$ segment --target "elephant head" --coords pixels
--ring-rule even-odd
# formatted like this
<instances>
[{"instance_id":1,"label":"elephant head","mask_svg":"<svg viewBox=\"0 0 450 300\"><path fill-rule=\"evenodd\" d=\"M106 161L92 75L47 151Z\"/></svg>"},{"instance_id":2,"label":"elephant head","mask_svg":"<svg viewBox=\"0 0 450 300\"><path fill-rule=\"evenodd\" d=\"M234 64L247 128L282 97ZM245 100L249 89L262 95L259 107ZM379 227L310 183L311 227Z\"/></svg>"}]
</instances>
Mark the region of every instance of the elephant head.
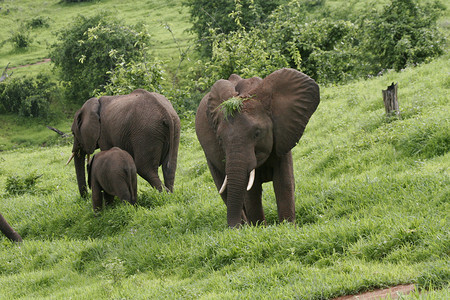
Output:
<instances>
[{"instance_id":1,"label":"elephant head","mask_svg":"<svg viewBox=\"0 0 450 300\"><path fill-rule=\"evenodd\" d=\"M72 131L74 136L74 140L72 152L73 153L67 164L74 158L77 180L80 193L83 196L87 194L85 170L85 156L93 153L98 147L98 141L100 137L100 105L97 98L91 98L85 102L85 104L76 112L72 126Z\"/></svg>"},{"instance_id":2,"label":"elephant head","mask_svg":"<svg viewBox=\"0 0 450 300\"><path fill-rule=\"evenodd\" d=\"M272 73L264 79L257 77L243 79L233 73L228 80L219 80L212 86L211 90L202 100L197 113L196 126L197 135L206 155L210 169L220 193L227 193L223 197L227 206L227 217L228 225L234 227L242 222L242 209L248 215L252 213L246 199L250 197L250 193L256 180L259 190L262 182L274 180L275 172L285 157L300 139L309 120L319 103L319 88L315 81L306 75L293 69L282 69ZM294 181L293 176L284 174L285 180ZM284 216L290 220L296 216ZM223 174L224 178L217 174ZM290 164L292 169L292 158Z\"/></svg>"}]
</instances>

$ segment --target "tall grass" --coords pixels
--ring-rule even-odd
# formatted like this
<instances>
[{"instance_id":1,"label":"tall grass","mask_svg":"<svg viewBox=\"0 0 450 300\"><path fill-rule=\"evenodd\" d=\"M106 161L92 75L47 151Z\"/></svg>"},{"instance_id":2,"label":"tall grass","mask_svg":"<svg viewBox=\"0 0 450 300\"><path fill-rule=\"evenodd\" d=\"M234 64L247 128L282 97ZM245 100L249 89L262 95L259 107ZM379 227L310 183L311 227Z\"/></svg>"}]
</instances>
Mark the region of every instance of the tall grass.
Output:
<instances>
[{"instance_id":1,"label":"tall grass","mask_svg":"<svg viewBox=\"0 0 450 300\"><path fill-rule=\"evenodd\" d=\"M449 80L449 54L429 64L342 86L321 87L322 100L298 146L293 151L296 186L296 226L278 223L275 199L271 184L264 184L263 202L268 225L263 227L245 227L237 231L226 227L226 209L215 188L202 151L196 137L192 118L184 118L174 194L158 193L139 177L138 186L138 205L134 207L117 201L98 216L94 216L90 200L79 198L73 166L63 166L71 151L71 146L63 143L49 147L30 147L0 152L0 211L25 240L18 246L0 235L0 299L40 298L215 299L325 299L403 283L415 283L419 291L404 299L443 299L448 293L450 279L449 188ZM400 118L385 118L381 92L393 81L399 83ZM6 188L8 178L27 179L31 174L42 175L23 194L9 193Z\"/></svg>"}]
</instances>

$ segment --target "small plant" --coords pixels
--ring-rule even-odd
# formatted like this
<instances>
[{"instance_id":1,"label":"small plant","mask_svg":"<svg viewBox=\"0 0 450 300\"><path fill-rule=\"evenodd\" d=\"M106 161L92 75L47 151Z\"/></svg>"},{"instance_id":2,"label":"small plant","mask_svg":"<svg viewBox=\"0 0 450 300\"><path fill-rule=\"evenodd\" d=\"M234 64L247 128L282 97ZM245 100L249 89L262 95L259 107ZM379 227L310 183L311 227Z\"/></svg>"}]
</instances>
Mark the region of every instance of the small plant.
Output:
<instances>
[{"instance_id":1,"label":"small plant","mask_svg":"<svg viewBox=\"0 0 450 300\"><path fill-rule=\"evenodd\" d=\"M36 175L35 173L31 173L23 177L16 175L12 175L7 177L5 190L7 194L14 195L19 195L27 193L33 194L37 191L35 186L38 180L42 175Z\"/></svg>"},{"instance_id":2,"label":"small plant","mask_svg":"<svg viewBox=\"0 0 450 300\"><path fill-rule=\"evenodd\" d=\"M39 16L37 16L32 18L26 22L26 27L33 28L49 27L49 20L51 20L47 17Z\"/></svg>"},{"instance_id":3,"label":"small plant","mask_svg":"<svg viewBox=\"0 0 450 300\"><path fill-rule=\"evenodd\" d=\"M22 28L17 31L13 32L9 40L12 43L14 48L19 49L27 48L31 44L33 40L29 33L27 30Z\"/></svg>"}]
</instances>

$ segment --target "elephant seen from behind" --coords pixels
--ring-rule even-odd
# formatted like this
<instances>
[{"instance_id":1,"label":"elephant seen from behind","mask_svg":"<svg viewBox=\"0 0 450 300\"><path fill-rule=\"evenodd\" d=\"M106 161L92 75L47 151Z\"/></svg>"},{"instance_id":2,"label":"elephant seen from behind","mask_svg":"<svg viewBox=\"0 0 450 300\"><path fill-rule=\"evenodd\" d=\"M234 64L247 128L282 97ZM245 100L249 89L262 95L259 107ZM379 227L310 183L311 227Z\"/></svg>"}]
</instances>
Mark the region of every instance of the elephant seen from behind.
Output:
<instances>
[{"instance_id":1,"label":"elephant seen from behind","mask_svg":"<svg viewBox=\"0 0 450 300\"><path fill-rule=\"evenodd\" d=\"M94 212L102 209L104 198L105 204L109 204L113 202L115 196L119 197L121 200L126 201L133 205L136 203L137 195L137 174L135 165L133 159L129 153L117 147L114 147L108 150L102 151L94 155L88 165L88 184L92 191L92 200Z\"/></svg>"},{"instance_id":2,"label":"elephant seen from behind","mask_svg":"<svg viewBox=\"0 0 450 300\"><path fill-rule=\"evenodd\" d=\"M251 224L264 223L265 219L262 204L262 183L272 181L276 198L279 220L295 221L294 176L291 150L299 141L310 118L316 109L320 100L319 87L313 79L295 69L280 69L270 74L264 79L257 77L246 79L234 74L227 80L218 80L201 101L197 111L195 124L197 136L206 156L207 163L217 188L227 206L227 222L230 227L235 227L247 222Z\"/></svg>"},{"instance_id":3,"label":"elephant seen from behind","mask_svg":"<svg viewBox=\"0 0 450 300\"><path fill-rule=\"evenodd\" d=\"M180 135L180 119L168 99L159 94L141 89L137 89L128 95L106 96L88 99L81 108L76 112L72 126L72 131L74 136L73 153L68 163L74 158L79 193L84 197L87 193L85 171L85 156L93 153L96 149L107 150L115 146L127 151L133 158L138 174L160 191L166 190L172 192L174 184ZM160 179L158 175L158 166L162 166L164 184Z\"/></svg>"}]
</instances>

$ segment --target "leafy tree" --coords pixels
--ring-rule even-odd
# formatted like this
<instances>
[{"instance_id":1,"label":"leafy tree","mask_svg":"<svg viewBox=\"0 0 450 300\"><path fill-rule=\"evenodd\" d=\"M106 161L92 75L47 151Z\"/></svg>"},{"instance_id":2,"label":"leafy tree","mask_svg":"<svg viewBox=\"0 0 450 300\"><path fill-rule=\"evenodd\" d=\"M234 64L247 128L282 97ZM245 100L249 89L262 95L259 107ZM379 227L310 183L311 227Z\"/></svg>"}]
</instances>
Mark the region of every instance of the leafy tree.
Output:
<instances>
[{"instance_id":1,"label":"leafy tree","mask_svg":"<svg viewBox=\"0 0 450 300\"><path fill-rule=\"evenodd\" d=\"M126 26L120 20L99 14L91 17L78 16L71 27L61 30L57 35L57 41L52 47L50 57L59 71L60 78L67 85L68 97L75 102L82 103L96 92L102 92L110 80L110 72L114 70L119 63L140 62L146 57L150 36L143 26ZM122 58L117 61L117 57Z\"/></svg>"},{"instance_id":2,"label":"leafy tree","mask_svg":"<svg viewBox=\"0 0 450 300\"><path fill-rule=\"evenodd\" d=\"M435 57L443 53L444 43L444 39L437 29L436 22L441 13L446 8L439 2L419 4L416 0L392 0L381 12L369 13L365 14L361 20L360 31L361 51L369 54L372 72L377 72L383 69L391 68L399 70L409 65L425 62L430 58Z\"/></svg>"},{"instance_id":3,"label":"leafy tree","mask_svg":"<svg viewBox=\"0 0 450 300\"><path fill-rule=\"evenodd\" d=\"M304 0L290 2L277 8L262 26L247 29L242 26L238 30L225 34L213 34L212 55L210 62L201 64L205 73L198 81L198 88L203 89L219 78L226 78L234 72L244 77L259 76L264 77L275 69L287 66L301 70L321 83L336 83L363 76L374 75L385 69L397 69L423 62L442 53L444 45L444 39L437 29L436 21L442 9L439 3L419 5L413 0L394 0L380 11L372 9L358 13L348 13L349 19L341 19L346 16L341 13L336 15L321 1L313 2ZM344 9L348 12L349 6Z\"/></svg>"},{"instance_id":4,"label":"leafy tree","mask_svg":"<svg viewBox=\"0 0 450 300\"><path fill-rule=\"evenodd\" d=\"M145 61L137 62L133 60L127 63L124 59L122 54L119 58L114 57L119 61L114 70L106 72L109 76L109 81L106 85L102 87L102 91L97 91L97 96L106 95L121 95L130 93L134 90L140 88L150 91L159 91L163 90L161 86L163 71L158 62L151 63ZM111 56L116 56L112 52Z\"/></svg>"},{"instance_id":5,"label":"leafy tree","mask_svg":"<svg viewBox=\"0 0 450 300\"><path fill-rule=\"evenodd\" d=\"M249 29L260 25L274 9L288 0L219 0L215 1L205 0L184 0L183 4L189 8L191 19L193 25L190 30L196 34L199 42L198 48L201 54L207 57L211 56L212 52L212 44L214 35L212 31L226 34L241 28Z\"/></svg>"}]
</instances>

